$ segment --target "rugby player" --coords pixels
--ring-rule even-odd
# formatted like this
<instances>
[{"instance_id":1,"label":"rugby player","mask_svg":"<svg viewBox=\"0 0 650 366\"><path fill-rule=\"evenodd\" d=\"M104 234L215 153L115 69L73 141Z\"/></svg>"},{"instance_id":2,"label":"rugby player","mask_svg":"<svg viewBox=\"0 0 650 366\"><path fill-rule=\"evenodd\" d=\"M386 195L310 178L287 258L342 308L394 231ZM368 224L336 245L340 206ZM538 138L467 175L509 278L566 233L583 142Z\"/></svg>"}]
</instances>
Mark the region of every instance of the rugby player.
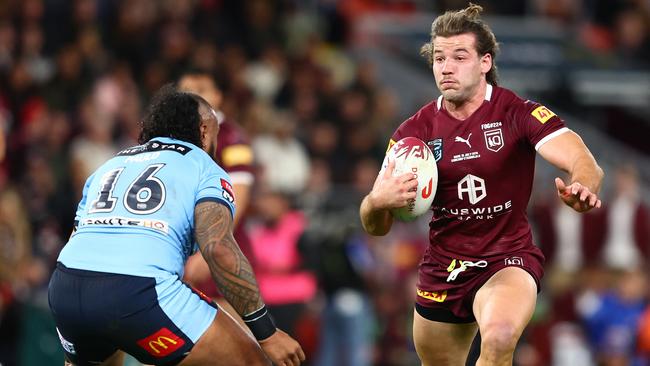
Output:
<instances>
[{"instance_id":1,"label":"rugby player","mask_svg":"<svg viewBox=\"0 0 650 366\"><path fill-rule=\"evenodd\" d=\"M104 164L88 178L78 207L73 234L61 253L49 286L49 303L68 365L121 365L125 351L146 365L269 365L270 361L278 365L298 365L305 357L300 345L283 331L276 329L267 312L250 265L233 237L234 195L228 175L213 160L219 126L216 113L204 98L167 87L154 99L142 123L139 145L123 150ZM223 295L247 324L255 339L213 302L181 281L185 260L198 249L202 252Z\"/></svg>"},{"instance_id":2,"label":"rugby player","mask_svg":"<svg viewBox=\"0 0 650 366\"><path fill-rule=\"evenodd\" d=\"M480 355L477 365L511 365L516 344L532 315L543 274L544 255L533 243L526 210L532 187L536 152L570 176L568 184L556 177L555 183L560 199L580 213L602 205L598 195L604 173L579 136L567 128L562 120L546 107L533 101L522 99L509 90L498 86L495 56L498 50L497 42L489 26L480 19L481 6L471 4L465 10L445 12L432 23L431 41L422 47L422 53L431 63L436 84L442 95L429 103L401 124L392 136L388 146L407 136L415 136L429 144L437 162L439 178L436 198L433 203L428 246L419 265L413 331L416 350L424 365L464 365L472 341L479 328L481 333ZM373 235L386 235L394 221L389 209L406 206L408 199L415 199L417 182L412 173L392 177L395 162L390 162L361 204L360 214L364 230Z\"/></svg>"}]
</instances>

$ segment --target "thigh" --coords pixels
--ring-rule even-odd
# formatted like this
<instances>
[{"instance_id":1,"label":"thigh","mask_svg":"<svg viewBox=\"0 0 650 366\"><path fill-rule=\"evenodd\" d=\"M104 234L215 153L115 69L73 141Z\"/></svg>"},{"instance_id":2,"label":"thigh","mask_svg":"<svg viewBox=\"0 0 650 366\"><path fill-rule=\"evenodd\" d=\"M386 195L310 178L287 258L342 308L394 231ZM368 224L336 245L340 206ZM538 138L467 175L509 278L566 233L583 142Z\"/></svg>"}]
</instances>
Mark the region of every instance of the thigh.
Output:
<instances>
[{"instance_id":1,"label":"thigh","mask_svg":"<svg viewBox=\"0 0 650 366\"><path fill-rule=\"evenodd\" d=\"M178 366L182 366L243 365L270 365L270 361L268 361L257 341L240 326L229 314L224 311L219 311L211 324L195 345L189 354Z\"/></svg>"},{"instance_id":2,"label":"thigh","mask_svg":"<svg viewBox=\"0 0 650 366\"><path fill-rule=\"evenodd\" d=\"M506 267L494 274L476 293L473 304L473 310L480 330L490 326L505 327L511 327L515 335L520 336L532 316L536 304L537 286L533 276L523 269L518 267Z\"/></svg>"},{"instance_id":3,"label":"thigh","mask_svg":"<svg viewBox=\"0 0 650 366\"><path fill-rule=\"evenodd\" d=\"M102 363L101 366L123 366L126 354L122 351L117 351Z\"/></svg>"},{"instance_id":4,"label":"thigh","mask_svg":"<svg viewBox=\"0 0 650 366\"><path fill-rule=\"evenodd\" d=\"M442 366L449 365L465 365L465 361L477 329L476 323L447 323L432 321L423 317L414 310L414 316L413 333L416 350L422 362L422 366L429 366L438 365Z\"/></svg>"},{"instance_id":5,"label":"thigh","mask_svg":"<svg viewBox=\"0 0 650 366\"><path fill-rule=\"evenodd\" d=\"M252 334L247 326L241 317L239 316L234 308L225 298L219 297L212 300L217 303L221 311L227 312L242 328L246 332L252 336Z\"/></svg>"}]
</instances>

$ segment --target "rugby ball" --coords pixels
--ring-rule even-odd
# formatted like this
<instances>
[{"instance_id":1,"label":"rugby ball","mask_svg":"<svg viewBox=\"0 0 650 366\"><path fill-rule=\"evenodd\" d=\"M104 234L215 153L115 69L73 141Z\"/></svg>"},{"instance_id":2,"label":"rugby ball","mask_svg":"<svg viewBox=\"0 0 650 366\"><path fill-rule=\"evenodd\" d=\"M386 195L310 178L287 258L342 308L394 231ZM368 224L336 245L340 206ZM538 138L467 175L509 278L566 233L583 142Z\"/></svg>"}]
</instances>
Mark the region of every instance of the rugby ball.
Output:
<instances>
[{"instance_id":1,"label":"rugby ball","mask_svg":"<svg viewBox=\"0 0 650 366\"><path fill-rule=\"evenodd\" d=\"M438 177L437 167L434 155L427 145L421 140L415 137L406 137L393 144L388 150L382 166L382 172L387 166L389 161L395 160L395 166L392 176L398 176L410 172L416 175L418 183L416 197L408 202L406 206L390 210L392 215L397 220L409 222L414 220L429 210L432 204L437 189Z\"/></svg>"}]
</instances>

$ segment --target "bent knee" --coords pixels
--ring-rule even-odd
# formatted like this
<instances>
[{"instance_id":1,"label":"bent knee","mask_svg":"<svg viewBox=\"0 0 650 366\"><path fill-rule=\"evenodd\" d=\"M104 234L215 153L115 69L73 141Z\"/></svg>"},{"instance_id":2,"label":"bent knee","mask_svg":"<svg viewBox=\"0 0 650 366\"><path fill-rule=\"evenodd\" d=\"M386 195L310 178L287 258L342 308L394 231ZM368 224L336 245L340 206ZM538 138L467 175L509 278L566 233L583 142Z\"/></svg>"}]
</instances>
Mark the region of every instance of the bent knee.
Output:
<instances>
[{"instance_id":1,"label":"bent knee","mask_svg":"<svg viewBox=\"0 0 650 366\"><path fill-rule=\"evenodd\" d=\"M496 322L487 325L480 329L481 337L481 353L501 355L514 352L517 343L521 332L512 324L508 322Z\"/></svg>"}]
</instances>

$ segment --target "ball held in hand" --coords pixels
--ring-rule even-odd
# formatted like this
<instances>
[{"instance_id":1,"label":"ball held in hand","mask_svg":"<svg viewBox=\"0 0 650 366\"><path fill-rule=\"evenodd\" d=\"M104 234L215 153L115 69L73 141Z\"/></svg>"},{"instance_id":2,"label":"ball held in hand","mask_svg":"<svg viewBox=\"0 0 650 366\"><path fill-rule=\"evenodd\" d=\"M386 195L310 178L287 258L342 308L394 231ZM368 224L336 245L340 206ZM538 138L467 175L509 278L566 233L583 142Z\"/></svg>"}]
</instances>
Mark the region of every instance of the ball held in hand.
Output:
<instances>
[{"instance_id":1,"label":"ball held in hand","mask_svg":"<svg viewBox=\"0 0 650 366\"><path fill-rule=\"evenodd\" d=\"M437 165L433 154L427 145L420 139L413 137L407 137L398 141L388 150L382 166L382 170L386 168L390 160L395 160L395 167L393 172L393 176L399 176L410 172L417 176L418 185L416 197L408 202L406 206L390 210L393 217L401 221L412 221L429 210L434 199L437 188L438 178Z\"/></svg>"}]
</instances>

